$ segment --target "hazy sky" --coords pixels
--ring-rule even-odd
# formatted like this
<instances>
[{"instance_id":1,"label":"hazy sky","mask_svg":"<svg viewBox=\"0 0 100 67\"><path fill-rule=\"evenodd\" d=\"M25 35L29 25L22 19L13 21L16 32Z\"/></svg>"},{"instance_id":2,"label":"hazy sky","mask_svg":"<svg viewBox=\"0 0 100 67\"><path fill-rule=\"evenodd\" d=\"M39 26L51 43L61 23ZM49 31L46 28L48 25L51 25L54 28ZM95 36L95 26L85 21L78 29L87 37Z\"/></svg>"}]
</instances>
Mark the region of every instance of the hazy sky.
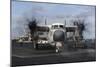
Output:
<instances>
[{"instance_id":1,"label":"hazy sky","mask_svg":"<svg viewBox=\"0 0 100 67\"><path fill-rule=\"evenodd\" d=\"M30 21L32 17L33 17L37 18L40 23L39 23L40 25L44 24L44 20L47 19L47 24L49 25L56 22L63 23L64 23L65 19L66 19L68 25L71 25L72 24L71 20L74 19L75 19L76 16L83 17L85 18L85 23L87 26L86 25L87 31L85 31L84 36L84 38L87 38L85 39L90 38L88 39L93 38L95 38L95 6L88 6L78 5L62 4L58 4L44 3L28 2L21 2L13 1L12 4L12 36L13 38L16 37L26 34L24 33L25 31L25 25L27 25L28 24L25 19L26 18L30 19Z\"/></svg>"}]
</instances>

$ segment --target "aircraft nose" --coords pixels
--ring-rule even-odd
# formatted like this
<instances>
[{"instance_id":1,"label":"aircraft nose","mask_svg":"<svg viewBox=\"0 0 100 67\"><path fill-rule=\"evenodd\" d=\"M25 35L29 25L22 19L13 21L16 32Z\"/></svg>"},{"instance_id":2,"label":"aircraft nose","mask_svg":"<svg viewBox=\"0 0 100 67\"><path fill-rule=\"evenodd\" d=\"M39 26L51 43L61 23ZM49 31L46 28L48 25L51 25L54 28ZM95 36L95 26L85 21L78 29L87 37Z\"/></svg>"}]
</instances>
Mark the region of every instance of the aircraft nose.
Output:
<instances>
[{"instance_id":1,"label":"aircraft nose","mask_svg":"<svg viewBox=\"0 0 100 67\"><path fill-rule=\"evenodd\" d=\"M54 41L65 41L63 40L65 39L64 32L60 30L56 30L54 33L53 37Z\"/></svg>"}]
</instances>

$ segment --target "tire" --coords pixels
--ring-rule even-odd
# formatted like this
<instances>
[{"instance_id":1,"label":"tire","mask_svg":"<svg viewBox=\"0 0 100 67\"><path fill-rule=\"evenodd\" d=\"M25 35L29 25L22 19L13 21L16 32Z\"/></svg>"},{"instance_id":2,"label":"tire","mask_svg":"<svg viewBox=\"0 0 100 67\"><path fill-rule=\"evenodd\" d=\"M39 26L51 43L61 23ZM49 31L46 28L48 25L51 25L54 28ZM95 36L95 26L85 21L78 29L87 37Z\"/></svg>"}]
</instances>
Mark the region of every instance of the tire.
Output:
<instances>
[{"instance_id":1,"label":"tire","mask_svg":"<svg viewBox=\"0 0 100 67\"><path fill-rule=\"evenodd\" d=\"M60 52L58 51L60 50L56 49L56 53Z\"/></svg>"}]
</instances>

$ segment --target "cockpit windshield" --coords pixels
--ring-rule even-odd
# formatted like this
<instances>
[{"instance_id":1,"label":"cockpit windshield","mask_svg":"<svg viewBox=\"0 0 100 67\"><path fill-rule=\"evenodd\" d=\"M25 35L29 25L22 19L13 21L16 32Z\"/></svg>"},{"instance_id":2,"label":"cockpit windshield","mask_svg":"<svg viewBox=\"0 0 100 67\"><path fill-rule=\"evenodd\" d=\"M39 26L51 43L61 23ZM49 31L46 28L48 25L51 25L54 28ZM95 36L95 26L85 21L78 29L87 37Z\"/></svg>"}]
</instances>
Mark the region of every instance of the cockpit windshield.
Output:
<instances>
[{"instance_id":1,"label":"cockpit windshield","mask_svg":"<svg viewBox=\"0 0 100 67\"><path fill-rule=\"evenodd\" d=\"M60 28L64 28L64 26L63 25L59 25Z\"/></svg>"},{"instance_id":2,"label":"cockpit windshield","mask_svg":"<svg viewBox=\"0 0 100 67\"><path fill-rule=\"evenodd\" d=\"M54 25L54 29L57 29L58 27L58 25Z\"/></svg>"},{"instance_id":3,"label":"cockpit windshield","mask_svg":"<svg viewBox=\"0 0 100 67\"><path fill-rule=\"evenodd\" d=\"M64 28L64 26L62 25L54 25L53 24L52 29Z\"/></svg>"}]
</instances>

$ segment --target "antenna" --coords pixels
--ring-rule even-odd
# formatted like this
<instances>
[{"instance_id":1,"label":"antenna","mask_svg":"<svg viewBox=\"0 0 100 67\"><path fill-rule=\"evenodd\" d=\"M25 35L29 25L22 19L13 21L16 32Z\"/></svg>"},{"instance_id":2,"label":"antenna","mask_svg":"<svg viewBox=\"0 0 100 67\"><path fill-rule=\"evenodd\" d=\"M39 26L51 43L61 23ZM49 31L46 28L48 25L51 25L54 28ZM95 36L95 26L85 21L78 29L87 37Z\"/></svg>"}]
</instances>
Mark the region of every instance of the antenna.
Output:
<instances>
[{"instance_id":1,"label":"antenna","mask_svg":"<svg viewBox=\"0 0 100 67\"><path fill-rule=\"evenodd\" d=\"M66 18L65 20L65 27L66 25Z\"/></svg>"},{"instance_id":2,"label":"antenna","mask_svg":"<svg viewBox=\"0 0 100 67\"><path fill-rule=\"evenodd\" d=\"M47 25L47 20L45 18L45 25Z\"/></svg>"}]
</instances>

